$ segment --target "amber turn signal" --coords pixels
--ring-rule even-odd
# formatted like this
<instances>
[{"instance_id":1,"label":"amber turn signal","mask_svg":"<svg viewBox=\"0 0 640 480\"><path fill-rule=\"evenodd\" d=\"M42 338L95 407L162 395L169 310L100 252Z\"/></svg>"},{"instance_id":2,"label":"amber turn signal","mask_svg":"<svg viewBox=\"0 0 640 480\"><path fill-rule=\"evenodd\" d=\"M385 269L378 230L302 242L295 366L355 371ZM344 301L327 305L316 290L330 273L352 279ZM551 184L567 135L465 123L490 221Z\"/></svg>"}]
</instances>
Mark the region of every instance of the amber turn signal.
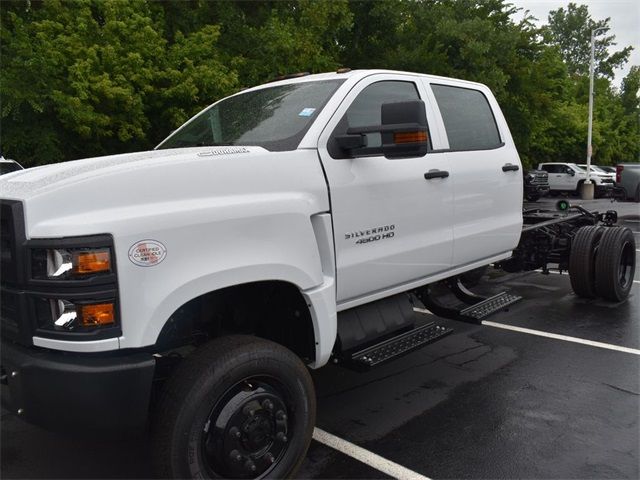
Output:
<instances>
[{"instance_id":1,"label":"amber turn signal","mask_svg":"<svg viewBox=\"0 0 640 480\"><path fill-rule=\"evenodd\" d=\"M109 272L111 269L109 250L105 249L106 250L85 251L75 252L73 260L73 272L79 274L85 274L105 272Z\"/></svg>"},{"instance_id":2,"label":"amber turn signal","mask_svg":"<svg viewBox=\"0 0 640 480\"><path fill-rule=\"evenodd\" d=\"M394 133L394 143L397 144L409 143L426 142L427 140L427 131L417 131L415 132L402 132Z\"/></svg>"},{"instance_id":3,"label":"amber turn signal","mask_svg":"<svg viewBox=\"0 0 640 480\"><path fill-rule=\"evenodd\" d=\"M78 305L80 324L84 326L96 326L114 324L115 322L115 311L113 303L102 303L104 304Z\"/></svg>"}]
</instances>

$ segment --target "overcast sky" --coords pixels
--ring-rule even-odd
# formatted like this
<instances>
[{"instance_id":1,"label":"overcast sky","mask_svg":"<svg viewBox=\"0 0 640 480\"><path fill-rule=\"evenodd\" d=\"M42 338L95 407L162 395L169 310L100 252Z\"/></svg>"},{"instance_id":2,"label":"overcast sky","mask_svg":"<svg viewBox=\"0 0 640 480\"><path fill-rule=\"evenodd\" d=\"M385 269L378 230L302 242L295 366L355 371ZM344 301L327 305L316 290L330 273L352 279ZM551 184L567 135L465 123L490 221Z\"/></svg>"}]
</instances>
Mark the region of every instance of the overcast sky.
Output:
<instances>
[{"instance_id":1,"label":"overcast sky","mask_svg":"<svg viewBox=\"0 0 640 480\"><path fill-rule=\"evenodd\" d=\"M611 29L606 34L615 36L616 45L614 51L627 46L634 46L629 61L623 69L616 70L614 83L618 87L632 65L640 65L640 1L636 0L574 0L574 3L587 5L592 19L596 21L610 17L609 25ZM508 0L512 4L525 10L529 10L531 14L538 19L541 25L547 23L549 11L568 6L570 2L558 0ZM523 11L518 13L517 20L521 19Z\"/></svg>"}]
</instances>

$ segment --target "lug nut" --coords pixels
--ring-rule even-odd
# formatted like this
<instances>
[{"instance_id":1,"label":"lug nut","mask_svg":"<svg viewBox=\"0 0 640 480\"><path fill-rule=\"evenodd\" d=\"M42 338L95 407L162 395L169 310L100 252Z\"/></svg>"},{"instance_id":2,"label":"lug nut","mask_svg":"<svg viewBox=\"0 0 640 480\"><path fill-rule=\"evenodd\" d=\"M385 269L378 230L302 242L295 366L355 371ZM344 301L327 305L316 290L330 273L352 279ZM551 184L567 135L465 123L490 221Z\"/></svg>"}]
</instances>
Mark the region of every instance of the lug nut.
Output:
<instances>
[{"instance_id":1,"label":"lug nut","mask_svg":"<svg viewBox=\"0 0 640 480\"><path fill-rule=\"evenodd\" d=\"M18 372L17 371L13 371L12 370L11 375L12 378L17 376L18 374Z\"/></svg>"},{"instance_id":2,"label":"lug nut","mask_svg":"<svg viewBox=\"0 0 640 480\"><path fill-rule=\"evenodd\" d=\"M231 460L233 460L239 462L242 460L242 456L238 450L233 450L230 452L230 456Z\"/></svg>"},{"instance_id":3,"label":"lug nut","mask_svg":"<svg viewBox=\"0 0 640 480\"><path fill-rule=\"evenodd\" d=\"M234 426L229 431L230 436L234 438L239 438L241 437L241 433L239 429L238 428Z\"/></svg>"},{"instance_id":4,"label":"lug nut","mask_svg":"<svg viewBox=\"0 0 640 480\"><path fill-rule=\"evenodd\" d=\"M249 460L246 461L244 465L245 469L250 470L248 471L255 472L256 470L256 466L253 461L249 459Z\"/></svg>"},{"instance_id":5,"label":"lug nut","mask_svg":"<svg viewBox=\"0 0 640 480\"><path fill-rule=\"evenodd\" d=\"M18 416L19 415L22 415L24 413L24 409L23 408L19 408L17 411Z\"/></svg>"},{"instance_id":6,"label":"lug nut","mask_svg":"<svg viewBox=\"0 0 640 480\"><path fill-rule=\"evenodd\" d=\"M282 432L278 432L276 436L276 439L281 442L287 442L287 438L285 434Z\"/></svg>"},{"instance_id":7,"label":"lug nut","mask_svg":"<svg viewBox=\"0 0 640 480\"><path fill-rule=\"evenodd\" d=\"M269 452L265 454L264 458L266 462L270 464L274 463L275 459L272 453Z\"/></svg>"},{"instance_id":8,"label":"lug nut","mask_svg":"<svg viewBox=\"0 0 640 480\"><path fill-rule=\"evenodd\" d=\"M279 421L285 421L287 420L287 416L284 411L280 410L281 411L278 411L276 415L276 419Z\"/></svg>"},{"instance_id":9,"label":"lug nut","mask_svg":"<svg viewBox=\"0 0 640 480\"><path fill-rule=\"evenodd\" d=\"M267 410L271 411L274 407L273 402L267 399L265 399L262 403L262 407Z\"/></svg>"}]
</instances>

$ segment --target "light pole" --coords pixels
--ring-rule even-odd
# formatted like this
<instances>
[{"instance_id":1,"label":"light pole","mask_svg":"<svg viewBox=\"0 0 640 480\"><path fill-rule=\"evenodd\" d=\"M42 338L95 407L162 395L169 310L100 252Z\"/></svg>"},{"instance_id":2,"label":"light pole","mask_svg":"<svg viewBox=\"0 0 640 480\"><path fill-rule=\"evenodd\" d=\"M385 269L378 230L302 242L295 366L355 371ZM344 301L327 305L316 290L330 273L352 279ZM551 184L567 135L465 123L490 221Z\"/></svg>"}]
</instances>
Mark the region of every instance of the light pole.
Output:
<instances>
[{"instance_id":1,"label":"light pole","mask_svg":"<svg viewBox=\"0 0 640 480\"><path fill-rule=\"evenodd\" d=\"M592 133L593 101L594 79L594 65L595 37L598 32L608 30L608 27L601 27L591 31L591 44L590 67L589 101L588 114L588 127L587 162L586 180L583 185L581 195L581 199L594 199L594 186L590 178L590 171L592 152Z\"/></svg>"}]
</instances>

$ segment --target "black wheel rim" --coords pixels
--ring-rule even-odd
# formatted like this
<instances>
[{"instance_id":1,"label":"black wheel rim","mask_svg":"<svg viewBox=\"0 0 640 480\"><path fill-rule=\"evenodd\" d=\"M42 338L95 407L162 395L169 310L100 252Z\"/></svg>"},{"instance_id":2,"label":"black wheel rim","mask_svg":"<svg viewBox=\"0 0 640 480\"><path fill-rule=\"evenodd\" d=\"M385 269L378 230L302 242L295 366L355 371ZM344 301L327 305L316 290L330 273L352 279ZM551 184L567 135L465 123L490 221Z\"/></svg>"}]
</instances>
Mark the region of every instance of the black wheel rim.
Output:
<instances>
[{"instance_id":1,"label":"black wheel rim","mask_svg":"<svg viewBox=\"0 0 640 480\"><path fill-rule=\"evenodd\" d=\"M622 289L626 289L632 284L635 267L635 247L633 243L626 241L623 246L620 258L619 279L619 284Z\"/></svg>"},{"instance_id":2,"label":"black wheel rim","mask_svg":"<svg viewBox=\"0 0 640 480\"><path fill-rule=\"evenodd\" d=\"M266 478L285 454L291 442L292 422L283 387L274 379L267 377L247 377L230 388L217 402L204 422L201 446L203 461L211 477L238 478Z\"/></svg>"}]
</instances>

